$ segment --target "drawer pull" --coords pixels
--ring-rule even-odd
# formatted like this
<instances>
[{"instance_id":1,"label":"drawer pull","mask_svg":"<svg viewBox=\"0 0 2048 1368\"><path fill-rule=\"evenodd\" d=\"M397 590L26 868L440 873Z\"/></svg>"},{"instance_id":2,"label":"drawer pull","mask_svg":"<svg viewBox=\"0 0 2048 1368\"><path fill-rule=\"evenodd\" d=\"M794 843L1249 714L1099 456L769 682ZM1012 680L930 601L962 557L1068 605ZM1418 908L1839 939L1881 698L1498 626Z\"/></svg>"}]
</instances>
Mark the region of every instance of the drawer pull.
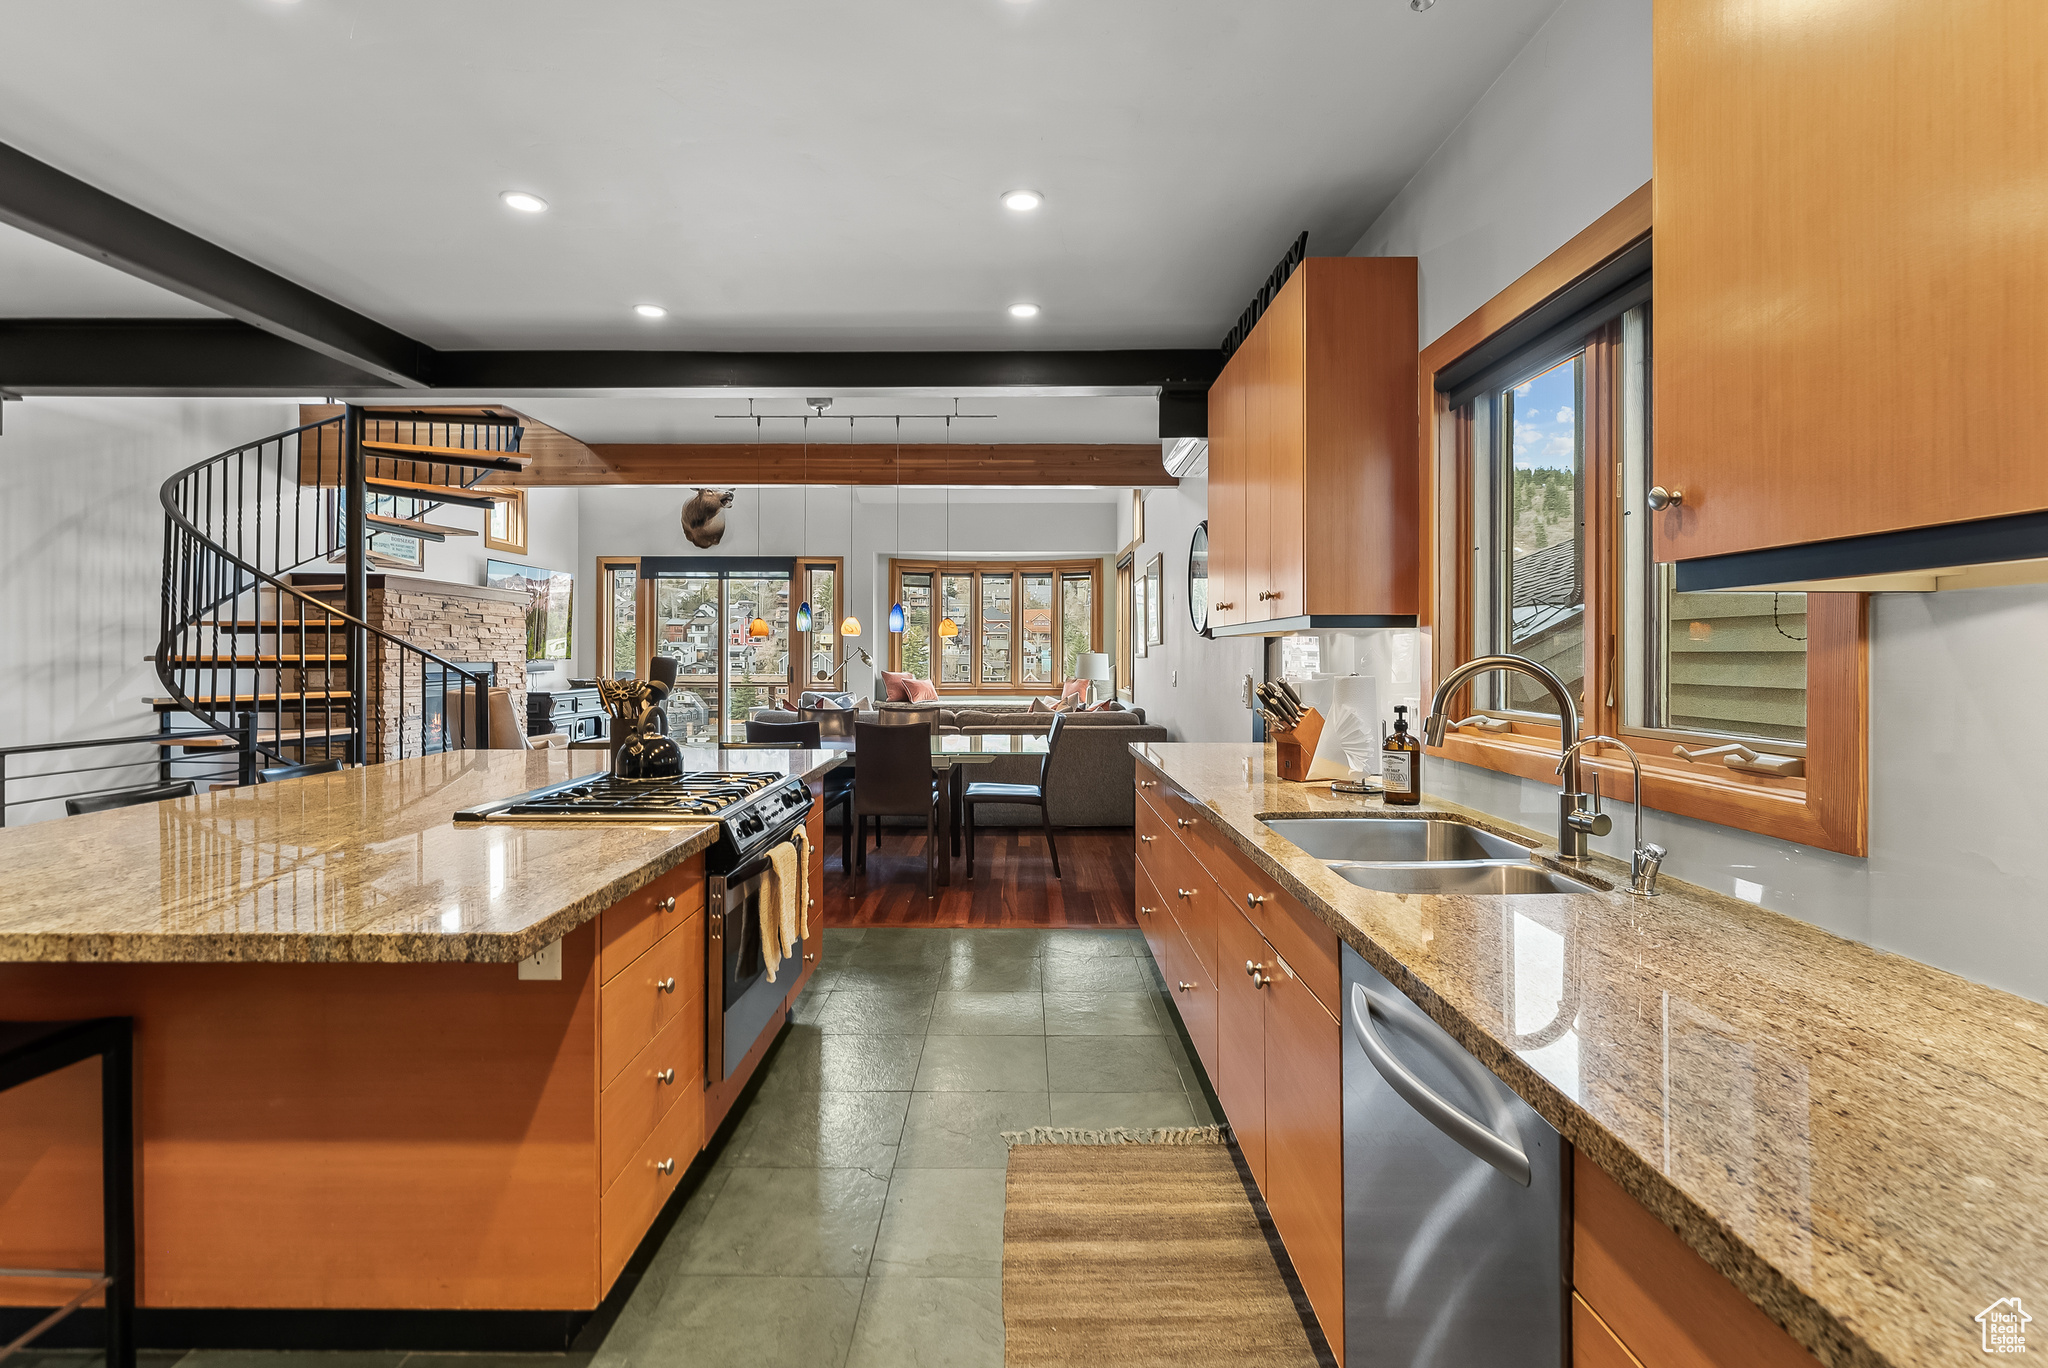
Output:
<instances>
[{"instance_id":1,"label":"drawer pull","mask_svg":"<svg viewBox=\"0 0 2048 1368\"><path fill-rule=\"evenodd\" d=\"M1185 900L1194 897L1196 891L1183 888L1177 890L1178 895Z\"/></svg>"},{"instance_id":2,"label":"drawer pull","mask_svg":"<svg viewBox=\"0 0 2048 1368\"><path fill-rule=\"evenodd\" d=\"M1138 909L1141 914L1149 915L1153 914L1153 909L1144 905L1139 905Z\"/></svg>"},{"instance_id":3,"label":"drawer pull","mask_svg":"<svg viewBox=\"0 0 2048 1368\"><path fill-rule=\"evenodd\" d=\"M1151 781L1139 780L1139 787L1145 789L1157 788L1157 781Z\"/></svg>"},{"instance_id":4,"label":"drawer pull","mask_svg":"<svg viewBox=\"0 0 2048 1368\"><path fill-rule=\"evenodd\" d=\"M676 1071L671 1067L664 1070L660 1070L655 1073L655 1078L659 1084L673 1084Z\"/></svg>"},{"instance_id":5,"label":"drawer pull","mask_svg":"<svg viewBox=\"0 0 2048 1368\"><path fill-rule=\"evenodd\" d=\"M1265 904L1267 900L1264 896L1253 893L1248 893L1246 898L1247 906L1254 909Z\"/></svg>"},{"instance_id":6,"label":"drawer pull","mask_svg":"<svg viewBox=\"0 0 2048 1368\"><path fill-rule=\"evenodd\" d=\"M1195 824L1193 819L1185 818L1177 818L1176 825L1183 829L1190 828Z\"/></svg>"},{"instance_id":7,"label":"drawer pull","mask_svg":"<svg viewBox=\"0 0 2048 1368\"><path fill-rule=\"evenodd\" d=\"M1191 991L1195 985L1189 982L1183 981L1178 983L1178 991L1185 992Z\"/></svg>"},{"instance_id":8,"label":"drawer pull","mask_svg":"<svg viewBox=\"0 0 2048 1368\"><path fill-rule=\"evenodd\" d=\"M1226 602L1218 602L1213 605L1216 610L1230 610L1235 607L1234 603Z\"/></svg>"},{"instance_id":9,"label":"drawer pull","mask_svg":"<svg viewBox=\"0 0 2048 1368\"><path fill-rule=\"evenodd\" d=\"M1261 989L1269 984L1272 980L1271 976L1266 976L1259 972L1254 972L1251 976L1255 989Z\"/></svg>"},{"instance_id":10,"label":"drawer pull","mask_svg":"<svg viewBox=\"0 0 2048 1368\"><path fill-rule=\"evenodd\" d=\"M1141 843L1152 843L1157 839L1149 835L1140 835L1138 838Z\"/></svg>"},{"instance_id":11,"label":"drawer pull","mask_svg":"<svg viewBox=\"0 0 2048 1368\"><path fill-rule=\"evenodd\" d=\"M675 909L677 899L673 894L661 900L658 905L661 912L666 913L672 913Z\"/></svg>"},{"instance_id":12,"label":"drawer pull","mask_svg":"<svg viewBox=\"0 0 2048 1368\"><path fill-rule=\"evenodd\" d=\"M658 992L666 994L673 993L676 985L676 979L672 976L658 981L656 985Z\"/></svg>"},{"instance_id":13,"label":"drawer pull","mask_svg":"<svg viewBox=\"0 0 2048 1368\"><path fill-rule=\"evenodd\" d=\"M816 953L805 953L803 957L805 962L814 962L817 958Z\"/></svg>"},{"instance_id":14,"label":"drawer pull","mask_svg":"<svg viewBox=\"0 0 2048 1368\"><path fill-rule=\"evenodd\" d=\"M658 1162L654 1166L659 1174L666 1176L674 1173L676 1160L672 1157Z\"/></svg>"},{"instance_id":15,"label":"drawer pull","mask_svg":"<svg viewBox=\"0 0 2048 1368\"><path fill-rule=\"evenodd\" d=\"M1248 975L1256 978L1263 966L1257 962L1249 960L1245 962L1245 970Z\"/></svg>"}]
</instances>

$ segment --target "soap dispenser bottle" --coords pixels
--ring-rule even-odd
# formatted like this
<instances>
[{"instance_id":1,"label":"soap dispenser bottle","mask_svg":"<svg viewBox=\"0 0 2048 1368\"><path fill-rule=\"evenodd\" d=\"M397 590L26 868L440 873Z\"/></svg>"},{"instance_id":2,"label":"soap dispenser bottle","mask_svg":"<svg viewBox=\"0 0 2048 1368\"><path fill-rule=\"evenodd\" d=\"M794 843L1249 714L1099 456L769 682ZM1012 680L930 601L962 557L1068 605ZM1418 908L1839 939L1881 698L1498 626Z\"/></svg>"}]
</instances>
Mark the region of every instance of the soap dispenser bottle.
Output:
<instances>
[{"instance_id":1,"label":"soap dispenser bottle","mask_svg":"<svg viewBox=\"0 0 2048 1368\"><path fill-rule=\"evenodd\" d=\"M1408 732L1407 709L1404 705L1395 707L1394 731L1383 743L1382 770L1385 804L1410 807L1419 804L1421 793L1422 748L1419 740Z\"/></svg>"}]
</instances>

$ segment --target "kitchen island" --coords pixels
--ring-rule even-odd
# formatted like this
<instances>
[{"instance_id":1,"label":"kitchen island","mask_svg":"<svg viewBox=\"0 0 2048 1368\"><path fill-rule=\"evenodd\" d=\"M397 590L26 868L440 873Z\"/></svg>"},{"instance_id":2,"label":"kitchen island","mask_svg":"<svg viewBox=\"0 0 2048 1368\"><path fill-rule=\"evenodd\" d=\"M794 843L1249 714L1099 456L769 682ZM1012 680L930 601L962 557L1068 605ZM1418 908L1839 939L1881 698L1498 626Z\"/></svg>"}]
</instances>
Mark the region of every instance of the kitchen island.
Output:
<instances>
[{"instance_id":1,"label":"kitchen island","mask_svg":"<svg viewBox=\"0 0 2048 1368\"><path fill-rule=\"evenodd\" d=\"M139 1318L144 1343L560 1349L609 1291L775 1035L770 1028L744 1070L707 1092L704 1067L705 851L719 835L715 824L454 826L450 813L602 769L603 751L454 752L0 832L0 1018L30 1020L120 1015L135 1018ZM94 1267L99 1257L96 1065L86 1064L0 1096L0 1266ZM685 750L686 769L757 770L817 780L843 757L827 752ZM58 1285L16 1282L4 1289L10 1305L55 1305ZM792 998L818 963L810 945L783 973Z\"/></svg>"},{"instance_id":2,"label":"kitchen island","mask_svg":"<svg viewBox=\"0 0 2048 1368\"><path fill-rule=\"evenodd\" d=\"M1538 863L1597 884L1626 883L1628 866L1598 856L1585 867L1563 865L1541 835L1441 801L1403 809L1278 778L1270 745L1136 744L1141 808L1138 858L1176 877L1138 895L1169 947L1197 944L1173 924L1239 927L1245 895L1227 896L1234 870L1265 895L1255 928L1283 958L1266 998L1268 1033L1297 970L1314 996L1334 991L1335 966L1313 942L1334 932L1552 1124L1577 1149L1574 1363L1633 1363L1587 1313L1594 1282L1674 1352L1641 1362L1774 1364L1917 1365L1981 1362L1979 1313L2003 1298L2040 1296L2048 1271L2048 1007L1843 939L1793 919L1671 880L1654 900L1613 892L1495 895L1397 894L1356 886L1264 824L1269 817L1446 817L1519 841ZM1177 962L1182 1020L1224 1069L1217 1091L1231 1108L1231 1041L1212 1004L1242 977L1184 956ZM1733 1357L1704 1352L1687 1327L1726 1328L1755 1313L1744 1297L1805 1349L1766 1325ZM1299 1051L1266 1062L1274 1216L1289 1231L1275 1099L1297 1100L1304 1090L1273 1091L1273 1061ZM1299 1155L1327 1147L1335 1100L1285 1138ZM1345 1003L1308 1007L1316 1049L1336 1049ZM1683 1269L1648 1257L1694 1253L1719 1276L1680 1285ZM1602 1238L1609 1216L1650 1237L1625 1249ZM1208 871L1214 871L1220 910L1190 914ZM1312 1298L1325 1271L1296 1254Z\"/></svg>"}]
</instances>

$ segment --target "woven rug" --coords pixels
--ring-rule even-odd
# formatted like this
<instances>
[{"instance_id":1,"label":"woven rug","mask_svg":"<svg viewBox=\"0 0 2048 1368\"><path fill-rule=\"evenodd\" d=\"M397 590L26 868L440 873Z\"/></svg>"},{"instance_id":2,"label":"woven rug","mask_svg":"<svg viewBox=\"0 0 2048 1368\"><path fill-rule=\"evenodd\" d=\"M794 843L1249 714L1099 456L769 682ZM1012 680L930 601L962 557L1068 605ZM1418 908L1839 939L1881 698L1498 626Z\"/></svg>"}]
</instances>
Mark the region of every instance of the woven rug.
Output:
<instances>
[{"instance_id":1,"label":"woven rug","mask_svg":"<svg viewBox=\"0 0 2048 1368\"><path fill-rule=\"evenodd\" d=\"M1031 1131L1009 1135L1002 1289L1006 1368L1094 1368L1109 1364L1177 1368L1315 1368L1317 1361L1299 1313L1270 1250L1231 1154L1214 1127L1144 1132Z\"/></svg>"}]
</instances>

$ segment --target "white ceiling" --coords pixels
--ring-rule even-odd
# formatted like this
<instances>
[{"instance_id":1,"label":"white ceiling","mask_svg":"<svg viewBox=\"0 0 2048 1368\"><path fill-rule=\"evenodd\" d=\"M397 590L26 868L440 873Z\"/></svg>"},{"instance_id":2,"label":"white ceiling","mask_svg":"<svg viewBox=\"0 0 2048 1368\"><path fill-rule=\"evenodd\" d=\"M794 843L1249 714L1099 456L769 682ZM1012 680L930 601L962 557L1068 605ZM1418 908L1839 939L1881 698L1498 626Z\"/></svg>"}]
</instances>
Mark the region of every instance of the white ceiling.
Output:
<instances>
[{"instance_id":1,"label":"white ceiling","mask_svg":"<svg viewBox=\"0 0 2048 1368\"><path fill-rule=\"evenodd\" d=\"M570 5L539 0L73 0L9 7L0 82L0 139L435 346L852 349L1213 346L1300 228L1316 255L1344 253L1557 4L1557 0L1443 0L1421 15L1399 0L957 0L850 5L841 0L628 0ZM0 316L193 313L155 289L10 232L0 234ZM496 198L514 187L543 195L551 212L518 216ZM1045 193L1035 216L1008 214L997 196L1019 186ZM1004 310L1019 299L1041 304L1041 318L1017 323ZM672 311L652 324L630 313L643 300Z\"/></svg>"}]
</instances>

